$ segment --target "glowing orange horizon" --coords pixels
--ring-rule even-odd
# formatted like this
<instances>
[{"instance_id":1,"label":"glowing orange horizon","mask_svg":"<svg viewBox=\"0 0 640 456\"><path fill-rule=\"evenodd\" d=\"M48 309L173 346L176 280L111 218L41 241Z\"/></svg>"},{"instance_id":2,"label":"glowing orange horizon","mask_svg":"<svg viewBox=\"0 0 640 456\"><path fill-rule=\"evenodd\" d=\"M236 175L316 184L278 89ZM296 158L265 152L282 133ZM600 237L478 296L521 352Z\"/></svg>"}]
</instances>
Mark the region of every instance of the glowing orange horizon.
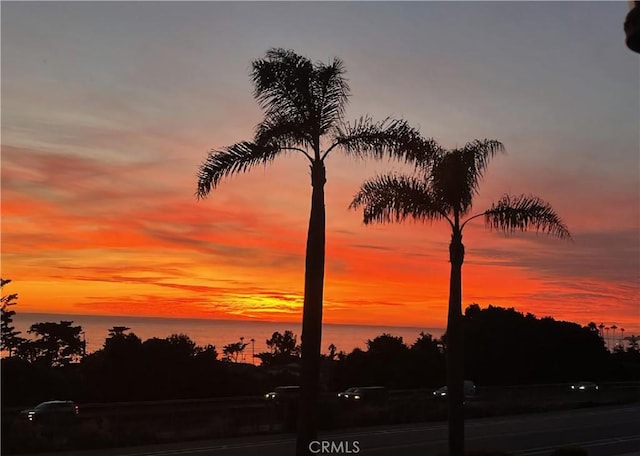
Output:
<instances>
[{"instance_id":1,"label":"glowing orange horizon","mask_svg":"<svg viewBox=\"0 0 640 456\"><path fill-rule=\"evenodd\" d=\"M12 279L11 290L21 295L15 311L32 312L190 318L242 319L299 322L301 317L304 261L303 255L306 227L303 223L294 228L262 216L259 207L247 207L242 211L218 210L215 197L203 202L187 201L169 215L185 222L171 226L160 235L148 230L135 230L141 220L111 221L110 231L102 229L77 231L78 235L54 241L54 250L45 235L39 242L40 256L45 260L34 269L33 247L18 242L34 228L25 219L24 204L37 208L59 225L67 224L71 233L75 224L86 226L87 220L80 215L64 214L60 206L22 196L3 206L3 229L14 250L4 253L7 277ZM331 231L331 219L328 230L324 323L438 327L446 326L449 272L447 257L448 230L445 224L408 224L367 227L357 224L357 243L351 234ZM512 254L543 249L552 264L555 250L560 255L573 246L546 237L516 236L506 239L501 234L486 232L479 225L468 228L465 237L467 256L463 271L464 307L476 301L483 307L491 304L584 324L590 321L627 327L629 334L639 329L634 316L633 290L600 281L574 277L562 277L563 284L549 285L549 278L529 268L513 264ZM586 307L572 295L588 286L610 291L611 296L628 296L627 313L612 314L608 311L611 300L598 307ZM171 202L143 215L145 222L151 228L171 223L166 208ZM215 219L222 229L210 233L205 226ZM345 211L340 220L357 219L359 214ZM199 250L210 244L224 245L207 253ZM486 252L492 249L504 256L495 258ZM233 230L248 231L251 226L250 234L239 236ZM181 236L191 237L181 245Z\"/></svg>"},{"instance_id":2,"label":"glowing orange horizon","mask_svg":"<svg viewBox=\"0 0 640 456\"><path fill-rule=\"evenodd\" d=\"M70 213L62 205L19 194L3 205L3 229L6 247L3 252L4 274L13 280L10 291L21 295L15 311L52 313L261 320L295 322L301 321L306 215L283 212L276 218L255 203L242 207L228 206L224 188L207 200L166 201L140 212L134 220L106 220L94 214ZM339 212L328 206L327 250L324 323L438 327L446 327L449 274L447 245L449 234L446 224L361 225L358 214L345 209ZM633 303L634 289L599 279L568 275L552 278L552 272L536 271L530 261L546 269L576 246L544 236L518 235L505 239L503 235L486 231L480 222L467 228L464 240L468 250L463 271L463 307L475 302L483 307L491 304L584 324L591 321L627 327L629 334L639 331ZM52 235L43 235L39 227L28 222L34 208L51 220ZM228 186L242 186L253 177L242 177ZM628 297L627 307L617 301L616 296ZM328 192L328 202L337 199L335 192ZM598 290L590 296L588 289Z\"/></svg>"}]
</instances>

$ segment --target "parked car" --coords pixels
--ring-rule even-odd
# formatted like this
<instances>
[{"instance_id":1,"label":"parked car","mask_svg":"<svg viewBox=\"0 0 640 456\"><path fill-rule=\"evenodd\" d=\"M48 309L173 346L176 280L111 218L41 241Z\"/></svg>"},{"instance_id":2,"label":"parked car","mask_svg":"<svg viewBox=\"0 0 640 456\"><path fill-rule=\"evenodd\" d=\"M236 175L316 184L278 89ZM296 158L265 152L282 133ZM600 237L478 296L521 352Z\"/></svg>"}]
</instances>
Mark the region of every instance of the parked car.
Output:
<instances>
[{"instance_id":1,"label":"parked car","mask_svg":"<svg viewBox=\"0 0 640 456\"><path fill-rule=\"evenodd\" d=\"M296 385L292 385L288 386L279 386L274 389L274 391L266 393L264 396L266 400L276 402L288 401L293 400L298 400L300 393L300 387Z\"/></svg>"},{"instance_id":2,"label":"parked car","mask_svg":"<svg viewBox=\"0 0 640 456\"><path fill-rule=\"evenodd\" d=\"M31 409L23 410L21 413L28 421L46 424L64 423L76 418L79 413L79 409L78 405L71 401L57 401L51 401L43 402Z\"/></svg>"},{"instance_id":3,"label":"parked car","mask_svg":"<svg viewBox=\"0 0 640 456\"><path fill-rule=\"evenodd\" d=\"M468 399L475 396L476 392L476 386L473 381L465 380L463 385L464 397ZM446 397L448 393L448 389L447 386L443 386L433 391L433 396L438 397Z\"/></svg>"},{"instance_id":4,"label":"parked car","mask_svg":"<svg viewBox=\"0 0 640 456\"><path fill-rule=\"evenodd\" d=\"M597 391L599 390L599 386L594 382L588 381L581 381L571 385L570 389L573 391L586 392L592 392Z\"/></svg>"},{"instance_id":5,"label":"parked car","mask_svg":"<svg viewBox=\"0 0 640 456\"><path fill-rule=\"evenodd\" d=\"M342 392L338 393L338 398L343 401L354 402L378 403L376 404L385 403L388 398L388 391L386 387L380 386L370 386L368 387L352 387Z\"/></svg>"}]
</instances>

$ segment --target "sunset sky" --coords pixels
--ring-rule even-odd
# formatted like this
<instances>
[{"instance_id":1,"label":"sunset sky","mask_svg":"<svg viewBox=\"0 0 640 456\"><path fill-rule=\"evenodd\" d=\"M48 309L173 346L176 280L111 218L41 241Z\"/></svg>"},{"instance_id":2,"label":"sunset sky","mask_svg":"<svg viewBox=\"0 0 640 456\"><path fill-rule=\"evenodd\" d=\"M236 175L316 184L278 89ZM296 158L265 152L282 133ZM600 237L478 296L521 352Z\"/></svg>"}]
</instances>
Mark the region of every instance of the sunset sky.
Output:
<instances>
[{"instance_id":1,"label":"sunset sky","mask_svg":"<svg viewBox=\"0 0 640 456\"><path fill-rule=\"evenodd\" d=\"M499 139L509 152L493 160L472 213L481 212L505 192L534 194L550 202L573 233L573 243L535 234L508 236L486 230L481 220L465 229L466 260L463 270L463 304L497 305L583 324L593 321L640 332L640 265L639 56L626 49L622 25L627 12L627 2L512 2L238 3L2 2L2 277L14 280L6 291L20 293L18 312L300 320L304 269L304 252L311 191L307 162L294 154L227 180L205 200L195 200L197 170L209 151L249 138L262 116L248 76L251 62L272 47L290 48L316 61L340 57L345 63L352 94L345 119L401 117L448 148L479 138ZM442 223L363 226L361 213L348 210L349 202L365 178L402 167L390 162L354 161L334 153L327 161L327 253L324 322L445 327L449 277L448 228Z\"/></svg>"}]
</instances>

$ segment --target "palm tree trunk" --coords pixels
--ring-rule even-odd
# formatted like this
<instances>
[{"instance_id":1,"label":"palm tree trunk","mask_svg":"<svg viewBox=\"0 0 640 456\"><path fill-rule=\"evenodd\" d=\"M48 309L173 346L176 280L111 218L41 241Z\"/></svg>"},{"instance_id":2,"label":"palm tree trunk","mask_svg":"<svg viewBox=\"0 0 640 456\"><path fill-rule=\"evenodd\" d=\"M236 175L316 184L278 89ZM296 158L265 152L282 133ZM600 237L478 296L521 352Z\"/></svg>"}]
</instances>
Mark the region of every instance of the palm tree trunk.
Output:
<instances>
[{"instance_id":1,"label":"palm tree trunk","mask_svg":"<svg viewBox=\"0 0 640 456\"><path fill-rule=\"evenodd\" d=\"M464 256L464 249L461 232L455 228L450 245L450 257L451 267L447 335L447 368L449 456L464 456L464 412L463 408L464 392L464 366L462 304L462 284L461 273Z\"/></svg>"},{"instance_id":2,"label":"palm tree trunk","mask_svg":"<svg viewBox=\"0 0 640 456\"><path fill-rule=\"evenodd\" d=\"M318 421L318 410L322 321L324 269L325 259L325 218L324 187L326 180L324 163L320 160L315 160L311 166L312 183L313 187L306 253L305 286L302 333L301 337L302 367L301 389L299 415L296 446L296 456L310 455L309 443L317 439Z\"/></svg>"}]
</instances>

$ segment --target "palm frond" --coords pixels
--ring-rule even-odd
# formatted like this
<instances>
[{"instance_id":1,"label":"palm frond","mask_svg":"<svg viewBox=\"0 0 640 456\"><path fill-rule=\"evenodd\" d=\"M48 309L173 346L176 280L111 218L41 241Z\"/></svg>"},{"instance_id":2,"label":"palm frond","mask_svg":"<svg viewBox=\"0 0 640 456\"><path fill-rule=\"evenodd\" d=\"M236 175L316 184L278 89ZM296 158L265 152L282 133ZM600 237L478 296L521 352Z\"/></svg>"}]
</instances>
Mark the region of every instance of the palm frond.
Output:
<instances>
[{"instance_id":1,"label":"palm frond","mask_svg":"<svg viewBox=\"0 0 640 456\"><path fill-rule=\"evenodd\" d=\"M451 150L437 157L432 170L434 191L453 208L455 208L462 214L466 213L471 208L473 197L477 194L480 182L491 158L498 152L504 152L504 147L500 141L484 139L486 140L477 140L467 143L464 147Z\"/></svg>"},{"instance_id":2,"label":"palm frond","mask_svg":"<svg viewBox=\"0 0 640 456\"><path fill-rule=\"evenodd\" d=\"M461 150L463 151L463 155L468 156L470 164L476 172L476 174L481 175L486 169L491 158L492 158L498 153L504 153L505 151L504 145L500 141L487 139L481 140L474 140L466 144Z\"/></svg>"},{"instance_id":3,"label":"palm frond","mask_svg":"<svg viewBox=\"0 0 640 456\"><path fill-rule=\"evenodd\" d=\"M504 145L500 141L485 139L483 140L475 140L468 143L461 149L461 154L466 168L468 184L477 194L479 182L482 178L490 160L498 153L505 153Z\"/></svg>"},{"instance_id":4,"label":"palm frond","mask_svg":"<svg viewBox=\"0 0 640 456\"><path fill-rule=\"evenodd\" d=\"M269 117L256 126L254 141L257 146L267 146L271 144L276 144L281 148L285 148L297 146L308 146L312 144L312 132L286 117Z\"/></svg>"},{"instance_id":5,"label":"palm frond","mask_svg":"<svg viewBox=\"0 0 640 456\"><path fill-rule=\"evenodd\" d=\"M333 138L334 146L340 146L346 154L360 158L371 156L381 159L384 155L400 159L420 167L428 167L437 155L443 152L442 148L435 140L423 138L417 129L413 128L405 120L388 118L380 122L374 122L367 116L359 119L352 123L346 123L336 126Z\"/></svg>"},{"instance_id":6,"label":"palm frond","mask_svg":"<svg viewBox=\"0 0 640 456\"><path fill-rule=\"evenodd\" d=\"M569 230L549 204L537 197L525 195L514 196L510 195L505 195L488 210L484 212L485 224L488 228L500 230L506 233L512 233L516 231L523 231L533 230L553 235L561 239L571 238Z\"/></svg>"},{"instance_id":7,"label":"palm frond","mask_svg":"<svg viewBox=\"0 0 640 456\"><path fill-rule=\"evenodd\" d=\"M252 62L251 78L254 85L254 96L265 112L265 117L286 117L301 124L307 123L315 114L315 107L310 85L314 74L314 66L308 58L298 55L294 51L278 48L274 48L267 51L265 58L256 60Z\"/></svg>"},{"instance_id":8,"label":"palm frond","mask_svg":"<svg viewBox=\"0 0 640 456\"><path fill-rule=\"evenodd\" d=\"M365 182L353 199L349 207L354 210L363 206L363 220L366 225L375 222L381 223L400 222L409 217L419 221L434 220L447 217L441 206L431 193L427 182L415 176L389 174L376 177Z\"/></svg>"},{"instance_id":9,"label":"palm frond","mask_svg":"<svg viewBox=\"0 0 640 456\"><path fill-rule=\"evenodd\" d=\"M335 58L331 64L317 63L315 68L313 80L311 80L313 96L317 103L316 110L316 116L319 122L319 131L321 135L329 131L334 125L342 120L350 92L350 88L344 75L346 71L342 60Z\"/></svg>"},{"instance_id":10,"label":"palm frond","mask_svg":"<svg viewBox=\"0 0 640 456\"><path fill-rule=\"evenodd\" d=\"M243 172L256 165L261 164L265 164L273 160L282 151L276 144L272 143L262 145L258 145L252 142L241 142L217 151L210 152L207 158L200 167L198 174L198 183L196 193L197 198L203 198L207 196L212 188L216 187L221 179L232 174Z\"/></svg>"}]
</instances>

